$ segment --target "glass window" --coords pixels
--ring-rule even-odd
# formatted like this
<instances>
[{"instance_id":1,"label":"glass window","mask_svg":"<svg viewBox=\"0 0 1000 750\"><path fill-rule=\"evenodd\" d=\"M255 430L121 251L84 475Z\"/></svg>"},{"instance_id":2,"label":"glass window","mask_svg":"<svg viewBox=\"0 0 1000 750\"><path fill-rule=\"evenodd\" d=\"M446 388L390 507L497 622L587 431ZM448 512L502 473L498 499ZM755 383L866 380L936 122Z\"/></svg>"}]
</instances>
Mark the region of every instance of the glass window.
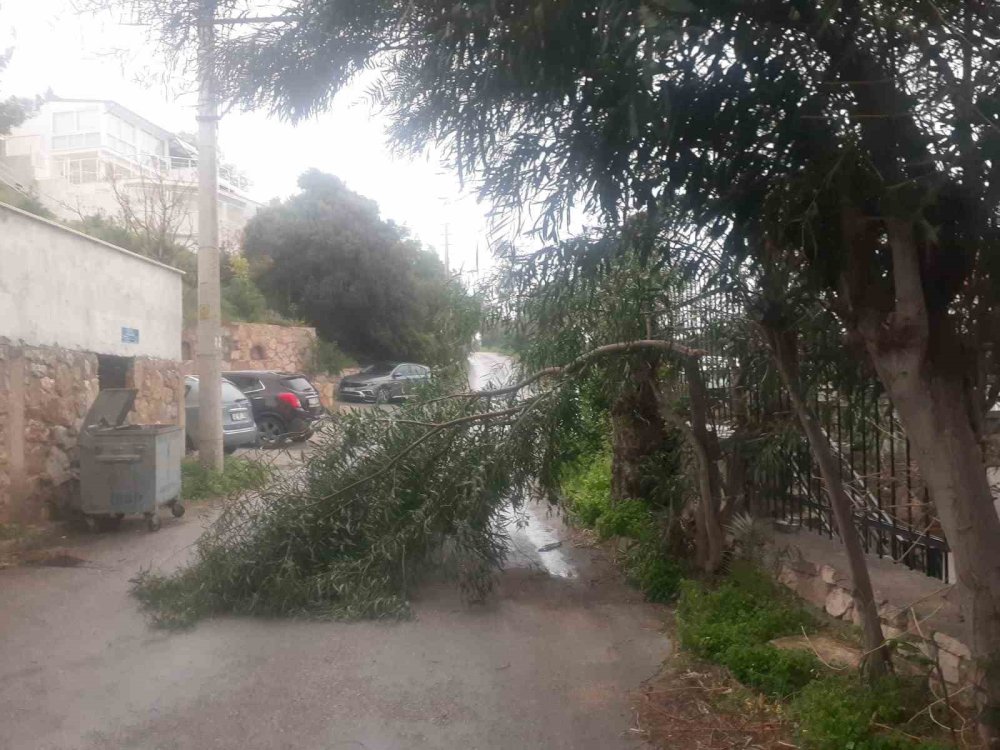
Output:
<instances>
[{"instance_id":1,"label":"glass window","mask_svg":"<svg viewBox=\"0 0 1000 750\"><path fill-rule=\"evenodd\" d=\"M77 114L76 129L82 131L96 131L100 129L99 120L99 112L94 109L78 111Z\"/></svg>"},{"instance_id":2,"label":"glass window","mask_svg":"<svg viewBox=\"0 0 1000 750\"><path fill-rule=\"evenodd\" d=\"M231 403L235 401L240 401L245 400L245 395L230 382L223 380L221 384L221 394L223 403Z\"/></svg>"},{"instance_id":3,"label":"glass window","mask_svg":"<svg viewBox=\"0 0 1000 750\"><path fill-rule=\"evenodd\" d=\"M301 377L285 378L282 382L289 388L296 391L302 391L313 390L311 383L305 378Z\"/></svg>"},{"instance_id":4,"label":"glass window","mask_svg":"<svg viewBox=\"0 0 1000 750\"><path fill-rule=\"evenodd\" d=\"M395 365L388 363L375 363L364 368L360 374L367 376L374 377L386 376L392 373Z\"/></svg>"},{"instance_id":5,"label":"glass window","mask_svg":"<svg viewBox=\"0 0 1000 750\"><path fill-rule=\"evenodd\" d=\"M76 112L58 112L53 114L53 132L56 134L62 134L74 132L76 129Z\"/></svg>"}]
</instances>

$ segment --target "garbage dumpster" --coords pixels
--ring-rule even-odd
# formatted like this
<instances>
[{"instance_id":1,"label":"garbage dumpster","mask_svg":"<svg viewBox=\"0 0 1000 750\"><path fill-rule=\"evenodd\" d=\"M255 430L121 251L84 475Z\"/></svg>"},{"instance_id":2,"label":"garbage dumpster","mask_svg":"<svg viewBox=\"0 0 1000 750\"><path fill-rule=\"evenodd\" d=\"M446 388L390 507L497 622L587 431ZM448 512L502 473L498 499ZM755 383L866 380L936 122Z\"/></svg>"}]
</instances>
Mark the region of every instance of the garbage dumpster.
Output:
<instances>
[{"instance_id":1,"label":"garbage dumpster","mask_svg":"<svg viewBox=\"0 0 1000 750\"><path fill-rule=\"evenodd\" d=\"M150 531L155 531L161 526L157 511L160 506L169 506L174 516L179 517L185 512L181 501L181 459L184 454L184 436L181 426L165 425L125 425L125 420L133 405L136 394L136 389L107 389L101 391L87 414L79 439L80 465L80 509L90 524L103 527L116 525L127 514L144 514Z\"/></svg>"}]
</instances>

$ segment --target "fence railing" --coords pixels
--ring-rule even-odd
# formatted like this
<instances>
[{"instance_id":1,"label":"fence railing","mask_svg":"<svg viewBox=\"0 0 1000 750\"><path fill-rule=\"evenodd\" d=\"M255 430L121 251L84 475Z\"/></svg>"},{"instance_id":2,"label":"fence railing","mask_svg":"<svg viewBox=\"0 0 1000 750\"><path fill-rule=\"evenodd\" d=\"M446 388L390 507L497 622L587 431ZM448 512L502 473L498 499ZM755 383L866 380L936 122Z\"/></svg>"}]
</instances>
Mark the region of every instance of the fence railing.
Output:
<instances>
[{"instance_id":1,"label":"fence railing","mask_svg":"<svg viewBox=\"0 0 1000 750\"><path fill-rule=\"evenodd\" d=\"M753 344L733 347L734 337L750 337L744 312L736 303L721 295L688 295L694 302L680 306L671 321L677 340L707 352L702 361L706 384L713 397L712 419L721 439L729 438L735 430L734 398L741 400L752 436L747 454L749 485L746 489L748 508L755 516L771 518L788 527L833 537L837 532L828 497L807 443L772 367L761 355L756 368L747 369L745 360ZM911 456L910 445L877 380L864 378L849 386L825 382L809 387L809 402L838 457L842 480L853 505L854 521L865 551L892 560L933 577L949 580L948 547ZM734 382L734 374L743 370L743 382Z\"/></svg>"}]
</instances>

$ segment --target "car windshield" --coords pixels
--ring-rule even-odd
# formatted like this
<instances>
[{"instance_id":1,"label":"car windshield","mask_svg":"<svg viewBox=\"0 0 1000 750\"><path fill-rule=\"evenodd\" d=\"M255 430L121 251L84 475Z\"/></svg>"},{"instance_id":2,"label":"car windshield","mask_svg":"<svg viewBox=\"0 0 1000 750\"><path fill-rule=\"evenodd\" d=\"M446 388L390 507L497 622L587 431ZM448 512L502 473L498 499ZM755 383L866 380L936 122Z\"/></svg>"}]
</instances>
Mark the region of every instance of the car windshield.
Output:
<instances>
[{"instance_id":1,"label":"car windshield","mask_svg":"<svg viewBox=\"0 0 1000 750\"><path fill-rule=\"evenodd\" d=\"M313 390L311 383L303 377L284 378L283 383L289 388L296 391L302 391Z\"/></svg>"},{"instance_id":2,"label":"car windshield","mask_svg":"<svg viewBox=\"0 0 1000 750\"><path fill-rule=\"evenodd\" d=\"M376 363L365 367L361 372L361 374L373 377L390 375L396 366L394 363Z\"/></svg>"}]
</instances>

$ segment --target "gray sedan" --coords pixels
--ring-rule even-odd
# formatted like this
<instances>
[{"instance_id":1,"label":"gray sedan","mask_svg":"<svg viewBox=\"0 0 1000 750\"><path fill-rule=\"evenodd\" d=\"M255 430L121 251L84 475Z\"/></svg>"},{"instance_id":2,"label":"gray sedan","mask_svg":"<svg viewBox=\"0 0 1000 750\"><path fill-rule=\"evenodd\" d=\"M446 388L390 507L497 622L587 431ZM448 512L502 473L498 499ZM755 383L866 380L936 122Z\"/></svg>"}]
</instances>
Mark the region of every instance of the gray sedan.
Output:
<instances>
[{"instance_id":1,"label":"gray sedan","mask_svg":"<svg viewBox=\"0 0 1000 750\"><path fill-rule=\"evenodd\" d=\"M225 452L230 453L241 447L250 447L258 444L258 429L253 417L250 403L246 396L230 381L223 379L221 382L222 406L223 442ZM186 435L188 448L194 450L198 447L199 415L199 379L194 376L187 376L185 382Z\"/></svg>"},{"instance_id":2,"label":"gray sedan","mask_svg":"<svg viewBox=\"0 0 1000 750\"><path fill-rule=\"evenodd\" d=\"M354 399L382 403L407 398L417 386L428 381L431 376L429 368L423 365L408 363L378 363L366 367L357 374L345 377L340 383L338 393L343 400Z\"/></svg>"}]
</instances>

